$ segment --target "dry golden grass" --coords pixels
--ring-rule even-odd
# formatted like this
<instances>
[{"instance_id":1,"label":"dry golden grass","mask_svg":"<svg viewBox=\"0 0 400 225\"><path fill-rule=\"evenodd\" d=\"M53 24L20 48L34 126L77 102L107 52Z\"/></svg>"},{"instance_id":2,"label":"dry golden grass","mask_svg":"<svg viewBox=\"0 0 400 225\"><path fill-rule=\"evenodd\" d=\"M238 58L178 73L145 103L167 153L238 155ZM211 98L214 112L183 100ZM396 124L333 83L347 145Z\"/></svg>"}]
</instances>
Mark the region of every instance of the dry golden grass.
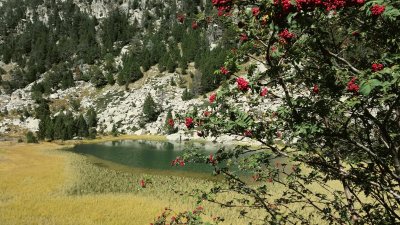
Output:
<instances>
[{"instance_id":1,"label":"dry golden grass","mask_svg":"<svg viewBox=\"0 0 400 225\"><path fill-rule=\"evenodd\" d=\"M18 144L7 142L1 142L0 149L0 225L23 224L83 224L87 225L96 224L134 224L148 224L168 206L178 212L193 209L196 205L194 199L175 193L170 190L186 191L198 188L204 190L212 187L212 183L208 181L189 178L138 173L134 174L125 173L94 166L85 157L59 149L72 147L77 142L64 142L62 146L54 143L28 144ZM214 215L223 216L226 220L224 224L247 224L245 219L237 219L239 209L222 208L212 203L203 202L202 205L208 215ZM89 141L82 141L82 143L123 139L145 139L160 140L164 138L157 136L123 136L119 137L110 137ZM137 180L145 177L152 181L146 189L139 188ZM272 184L268 187L275 194L282 194L285 188L280 185ZM226 193L219 196L218 200L227 201L240 196L233 193ZM261 210L252 210L247 216L254 218L262 218L265 212ZM313 214L312 209L301 210L302 205L293 204L290 208L299 210L305 214ZM311 223L327 224L316 216ZM320 187L311 187L316 191L321 191ZM338 188L339 184L332 183L332 187ZM272 196L269 203L273 204L274 197Z\"/></svg>"},{"instance_id":2,"label":"dry golden grass","mask_svg":"<svg viewBox=\"0 0 400 225\"><path fill-rule=\"evenodd\" d=\"M79 196L68 196L62 191L65 181L73 176L65 166L69 159L67 154L54 150L66 147L54 144L46 143L36 145L4 143L0 143L0 224L4 225L13 224L83 224L87 225L94 224L148 224L164 207L169 205L168 202L150 197L143 197L130 194L103 194ZM183 209L184 205L175 205L174 208Z\"/></svg>"}]
</instances>

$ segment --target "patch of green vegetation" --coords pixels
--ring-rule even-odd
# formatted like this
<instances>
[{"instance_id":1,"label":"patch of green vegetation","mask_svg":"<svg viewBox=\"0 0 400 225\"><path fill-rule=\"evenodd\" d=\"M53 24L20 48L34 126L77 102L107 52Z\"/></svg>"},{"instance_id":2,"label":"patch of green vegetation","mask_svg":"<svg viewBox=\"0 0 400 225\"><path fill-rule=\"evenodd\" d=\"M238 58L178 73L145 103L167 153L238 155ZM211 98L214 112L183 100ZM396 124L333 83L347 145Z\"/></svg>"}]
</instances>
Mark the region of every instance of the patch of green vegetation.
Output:
<instances>
[{"instance_id":1,"label":"patch of green vegetation","mask_svg":"<svg viewBox=\"0 0 400 225\"><path fill-rule=\"evenodd\" d=\"M124 92L120 91L121 92L109 92L105 95L103 95L100 97L95 101L96 107L95 107L98 111L102 111L106 109L108 104L109 103L113 101L115 99L124 95Z\"/></svg>"}]
</instances>

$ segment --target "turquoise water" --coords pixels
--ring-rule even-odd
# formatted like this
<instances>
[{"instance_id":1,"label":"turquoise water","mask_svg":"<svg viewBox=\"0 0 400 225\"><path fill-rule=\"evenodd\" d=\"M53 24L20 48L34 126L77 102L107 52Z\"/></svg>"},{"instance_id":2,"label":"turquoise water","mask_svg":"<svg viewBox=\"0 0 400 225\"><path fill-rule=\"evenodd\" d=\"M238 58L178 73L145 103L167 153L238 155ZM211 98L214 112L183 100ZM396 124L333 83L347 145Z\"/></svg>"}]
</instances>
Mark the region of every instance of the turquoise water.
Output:
<instances>
[{"instance_id":1,"label":"turquoise water","mask_svg":"<svg viewBox=\"0 0 400 225\"><path fill-rule=\"evenodd\" d=\"M83 154L88 156L98 165L109 167L115 167L119 165L125 168L125 171L128 168L139 170L143 170L147 172L152 170L155 171L171 172L175 174L186 173L206 173L210 174L212 171L212 166L205 164L186 163L184 167L178 166L171 166L171 162L178 157L182 155L182 150L188 147L188 145L183 143L161 142L151 141L135 141L125 140L123 141L112 141L103 143L78 145L73 149L74 152ZM222 145L212 144L205 144L195 143L195 147L205 154L209 155L212 152L216 151Z\"/></svg>"}]
</instances>

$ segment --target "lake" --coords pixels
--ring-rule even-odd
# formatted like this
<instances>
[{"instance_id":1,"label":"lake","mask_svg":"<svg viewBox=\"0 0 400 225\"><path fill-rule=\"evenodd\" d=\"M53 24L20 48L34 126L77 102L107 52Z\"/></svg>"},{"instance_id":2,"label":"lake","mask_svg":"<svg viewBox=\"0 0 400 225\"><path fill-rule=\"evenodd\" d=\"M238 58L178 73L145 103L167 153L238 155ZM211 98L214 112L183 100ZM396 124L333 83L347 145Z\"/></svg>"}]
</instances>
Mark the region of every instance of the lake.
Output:
<instances>
[{"instance_id":1,"label":"lake","mask_svg":"<svg viewBox=\"0 0 400 225\"><path fill-rule=\"evenodd\" d=\"M193 176L197 177L202 176L210 176L213 170L212 166L205 164L186 163L184 167L178 166L171 166L171 162L177 157L182 155L182 151L189 146L188 143L162 142L137 140L122 140L120 141L114 141L92 144L84 144L75 146L73 151L87 156L90 161L97 165L123 171L140 172L155 174L159 174L185 176ZM207 155L218 150L222 146L221 144L207 143L190 143L198 148Z\"/></svg>"}]
</instances>

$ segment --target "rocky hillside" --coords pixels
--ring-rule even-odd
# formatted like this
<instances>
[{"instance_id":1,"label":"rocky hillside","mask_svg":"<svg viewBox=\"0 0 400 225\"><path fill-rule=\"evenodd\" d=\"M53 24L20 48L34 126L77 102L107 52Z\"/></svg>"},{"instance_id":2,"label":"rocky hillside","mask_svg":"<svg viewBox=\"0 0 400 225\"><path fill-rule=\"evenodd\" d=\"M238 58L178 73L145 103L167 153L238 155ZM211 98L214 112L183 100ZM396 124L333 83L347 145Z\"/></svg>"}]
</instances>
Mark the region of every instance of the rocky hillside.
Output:
<instances>
[{"instance_id":1,"label":"rocky hillside","mask_svg":"<svg viewBox=\"0 0 400 225\"><path fill-rule=\"evenodd\" d=\"M196 1L122 0L118 1L100 0L89 1L69 0L49 1L45 0L25 1L10 0L1 2L0 11L0 60L0 136L24 135L27 131L49 133L48 122L56 123L57 115L71 115L77 119L93 108L97 115L96 134L120 133L131 134L167 134L165 127L168 112L172 113L173 119L209 102L207 95L217 88L226 78L214 75L214 71L220 68L231 49L238 44L226 37L234 32L217 23L203 24L201 18L205 12L211 13L210 1ZM158 113L155 121L146 120L143 111L145 99L150 95L156 104L155 109ZM173 134L168 137L173 139L187 138L198 135L194 132L189 134ZM183 128L184 122L177 120L176 125ZM240 140L244 137L224 137Z\"/></svg>"}]
</instances>

